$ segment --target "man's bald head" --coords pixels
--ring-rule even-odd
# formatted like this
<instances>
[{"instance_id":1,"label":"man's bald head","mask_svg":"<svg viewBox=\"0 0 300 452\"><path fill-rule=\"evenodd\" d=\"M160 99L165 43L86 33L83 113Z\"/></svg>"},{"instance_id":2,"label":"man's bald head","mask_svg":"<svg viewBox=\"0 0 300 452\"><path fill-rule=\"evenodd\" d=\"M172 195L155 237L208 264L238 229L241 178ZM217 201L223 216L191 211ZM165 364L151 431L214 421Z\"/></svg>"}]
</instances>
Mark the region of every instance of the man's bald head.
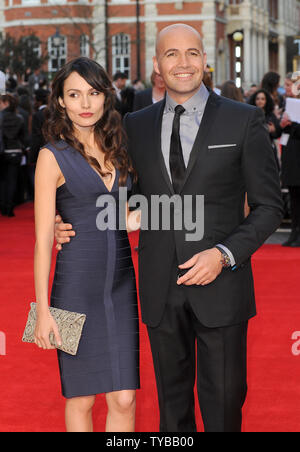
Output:
<instances>
[{"instance_id":1,"label":"man's bald head","mask_svg":"<svg viewBox=\"0 0 300 452\"><path fill-rule=\"evenodd\" d=\"M165 28L159 33L157 38L156 55L153 59L155 73L156 72L161 75L164 81L168 94L179 104L181 104L194 95L199 89L203 80L203 76L207 61L207 57L203 47L203 42L199 32L189 25L183 24L175 24Z\"/></svg>"},{"instance_id":2,"label":"man's bald head","mask_svg":"<svg viewBox=\"0 0 300 452\"><path fill-rule=\"evenodd\" d=\"M183 24L179 23L177 24L173 24L162 29L158 34L156 44L156 55L158 58L160 51L161 53L161 46L165 38L175 34L178 35L178 33L189 34L187 33L193 34L199 39L200 47L202 51L202 53L204 53L204 49L203 42L202 38L199 32L194 28L186 24Z\"/></svg>"}]
</instances>

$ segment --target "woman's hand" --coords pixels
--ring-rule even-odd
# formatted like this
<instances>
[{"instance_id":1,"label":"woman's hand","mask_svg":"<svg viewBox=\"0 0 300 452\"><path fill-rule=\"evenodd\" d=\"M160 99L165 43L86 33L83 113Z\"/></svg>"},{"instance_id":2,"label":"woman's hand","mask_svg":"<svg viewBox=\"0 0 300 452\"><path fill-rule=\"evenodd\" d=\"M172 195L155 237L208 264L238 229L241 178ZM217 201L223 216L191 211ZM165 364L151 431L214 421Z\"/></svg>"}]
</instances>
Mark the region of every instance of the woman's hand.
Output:
<instances>
[{"instance_id":1,"label":"woman's hand","mask_svg":"<svg viewBox=\"0 0 300 452\"><path fill-rule=\"evenodd\" d=\"M57 325L50 312L49 308L42 310L37 307L37 321L34 335L36 344L39 348L43 348L45 350L52 350L56 348L50 344L50 333L54 332L55 339L58 346L61 346L61 340L58 329Z\"/></svg>"}]
</instances>

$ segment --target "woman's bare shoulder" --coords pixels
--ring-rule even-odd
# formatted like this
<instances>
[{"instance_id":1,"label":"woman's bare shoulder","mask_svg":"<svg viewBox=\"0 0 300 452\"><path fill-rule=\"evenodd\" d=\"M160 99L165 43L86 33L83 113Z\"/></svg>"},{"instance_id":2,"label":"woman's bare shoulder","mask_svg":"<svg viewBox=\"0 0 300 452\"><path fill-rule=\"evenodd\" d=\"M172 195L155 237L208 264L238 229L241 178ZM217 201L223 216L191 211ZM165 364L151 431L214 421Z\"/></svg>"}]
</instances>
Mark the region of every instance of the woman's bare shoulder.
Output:
<instances>
[{"instance_id":1,"label":"woman's bare shoulder","mask_svg":"<svg viewBox=\"0 0 300 452\"><path fill-rule=\"evenodd\" d=\"M39 152L38 159L47 162L52 162L57 164L57 162L54 153L46 146L42 148L41 148Z\"/></svg>"},{"instance_id":2,"label":"woman's bare shoulder","mask_svg":"<svg viewBox=\"0 0 300 452\"><path fill-rule=\"evenodd\" d=\"M61 172L57 161L53 152L45 146L45 147L41 148L39 152L37 163L37 168L41 168L50 169L54 171L58 174Z\"/></svg>"},{"instance_id":3,"label":"woman's bare shoulder","mask_svg":"<svg viewBox=\"0 0 300 452\"><path fill-rule=\"evenodd\" d=\"M45 147L41 148L39 152L39 156L43 156L44 157L48 155L48 157L53 158L54 156L53 152L48 148L47 147L46 145Z\"/></svg>"}]
</instances>

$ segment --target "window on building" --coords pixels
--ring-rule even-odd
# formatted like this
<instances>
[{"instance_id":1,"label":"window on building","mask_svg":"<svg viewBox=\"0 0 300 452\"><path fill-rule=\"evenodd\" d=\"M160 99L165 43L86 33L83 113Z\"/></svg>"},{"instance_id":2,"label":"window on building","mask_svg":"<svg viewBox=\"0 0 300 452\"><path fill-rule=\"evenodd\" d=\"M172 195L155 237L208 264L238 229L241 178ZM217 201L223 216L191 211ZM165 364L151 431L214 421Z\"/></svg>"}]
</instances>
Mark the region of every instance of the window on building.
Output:
<instances>
[{"instance_id":1,"label":"window on building","mask_svg":"<svg viewBox=\"0 0 300 452\"><path fill-rule=\"evenodd\" d=\"M29 6L32 5L37 5L41 3L41 1L39 0L22 0L21 3L23 5Z\"/></svg>"},{"instance_id":2,"label":"window on building","mask_svg":"<svg viewBox=\"0 0 300 452\"><path fill-rule=\"evenodd\" d=\"M82 56L89 57L90 55L90 51L89 36L84 34L80 36L80 55Z\"/></svg>"},{"instance_id":3,"label":"window on building","mask_svg":"<svg viewBox=\"0 0 300 452\"><path fill-rule=\"evenodd\" d=\"M269 12L270 18L273 22L274 21L278 20L278 0L269 0Z\"/></svg>"},{"instance_id":4,"label":"window on building","mask_svg":"<svg viewBox=\"0 0 300 452\"><path fill-rule=\"evenodd\" d=\"M113 75L117 72L124 72L130 80L130 36L122 33L119 34L112 37L112 63Z\"/></svg>"},{"instance_id":5,"label":"window on building","mask_svg":"<svg viewBox=\"0 0 300 452\"><path fill-rule=\"evenodd\" d=\"M67 57L67 37L65 36L60 36L60 42L58 46L56 42L55 43L55 38L56 37L52 36L48 39L48 52L49 56L48 69L50 73L52 73L56 72L66 63Z\"/></svg>"},{"instance_id":6,"label":"window on building","mask_svg":"<svg viewBox=\"0 0 300 452\"><path fill-rule=\"evenodd\" d=\"M32 52L36 57L40 58L42 54L41 45L40 39L37 37L33 35L29 36L25 36L21 38L21 40L27 47L31 47Z\"/></svg>"}]
</instances>

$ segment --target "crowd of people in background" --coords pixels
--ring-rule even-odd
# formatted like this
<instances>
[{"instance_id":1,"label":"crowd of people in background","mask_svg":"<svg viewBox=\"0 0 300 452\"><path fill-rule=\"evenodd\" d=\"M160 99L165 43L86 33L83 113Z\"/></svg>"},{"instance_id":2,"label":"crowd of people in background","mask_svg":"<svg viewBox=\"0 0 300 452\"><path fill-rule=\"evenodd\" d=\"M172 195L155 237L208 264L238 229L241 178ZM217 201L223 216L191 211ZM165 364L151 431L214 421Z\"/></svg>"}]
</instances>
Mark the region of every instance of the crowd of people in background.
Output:
<instances>
[{"instance_id":1,"label":"crowd of people in background","mask_svg":"<svg viewBox=\"0 0 300 452\"><path fill-rule=\"evenodd\" d=\"M227 97L236 101L246 102L262 110L264 114L265 126L269 133L274 154L281 177L283 196L285 202L286 212L286 219L291 219L291 232L288 240L283 243L283 246L290 247L300 247L300 124L291 121L286 111L286 100L289 98L297 98L297 91L292 89L295 83L292 73L288 73L285 79L283 89L280 85L280 75L274 72L268 72L263 78L260 85L252 85L248 92L245 92L236 86L234 82L230 81L225 82L220 88L220 95ZM284 142L279 140L284 134L289 138Z\"/></svg>"},{"instance_id":2,"label":"crowd of people in background","mask_svg":"<svg viewBox=\"0 0 300 452\"><path fill-rule=\"evenodd\" d=\"M42 130L50 89L47 77L41 70L33 72L28 69L21 83L7 70L6 77L6 93L0 97L0 127L2 132L0 138L0 207L2 216L15 217L14 206L34 199L34 173L39 150L44 144ZM292 73L287 74L282 87L279 74L272 72L267 73L259 85L254 84L246 91L237 87L234 81L227 81L221 86L214 86L212 70L209 66L203 80L206 86L220 95L239 102L246 102L261 109L264 113L265 125L269 134L281 179L286 208L286 219L291 218L291 234L283 246L300 247L300 124L292 122L285 111L287 97L296 98L298 94L293 91L294 82ZM130 85L126 73L118 72L112 78L116 96L116 108L123 118L127 113L140 110L162 100L165 95L165 88L163 80L159 74L153 72L150 81L150 86L146 86L142 80L134 80ZM279 139L286 133L290 138L283 146Z\"/></svg>"},{"instance_id":3,"label":"crowd of people in background","mask_svg":"<svg viewBox=\"0 0 300 452\"><path fill-rule=\"evenodd\" d=\"M0 123L1 127L0 142L0 208L2 216L15 217L14 207L24 202L33 200L34 194L34 177L35 167L39 150L45 144L41 129L44 119L44 111L48 102L48 97L50 93L47 78L40 70L32 73L28 69L21 84L8 70L6 74L6 93L0 96Z\"/></svg>"}]
</instances>

